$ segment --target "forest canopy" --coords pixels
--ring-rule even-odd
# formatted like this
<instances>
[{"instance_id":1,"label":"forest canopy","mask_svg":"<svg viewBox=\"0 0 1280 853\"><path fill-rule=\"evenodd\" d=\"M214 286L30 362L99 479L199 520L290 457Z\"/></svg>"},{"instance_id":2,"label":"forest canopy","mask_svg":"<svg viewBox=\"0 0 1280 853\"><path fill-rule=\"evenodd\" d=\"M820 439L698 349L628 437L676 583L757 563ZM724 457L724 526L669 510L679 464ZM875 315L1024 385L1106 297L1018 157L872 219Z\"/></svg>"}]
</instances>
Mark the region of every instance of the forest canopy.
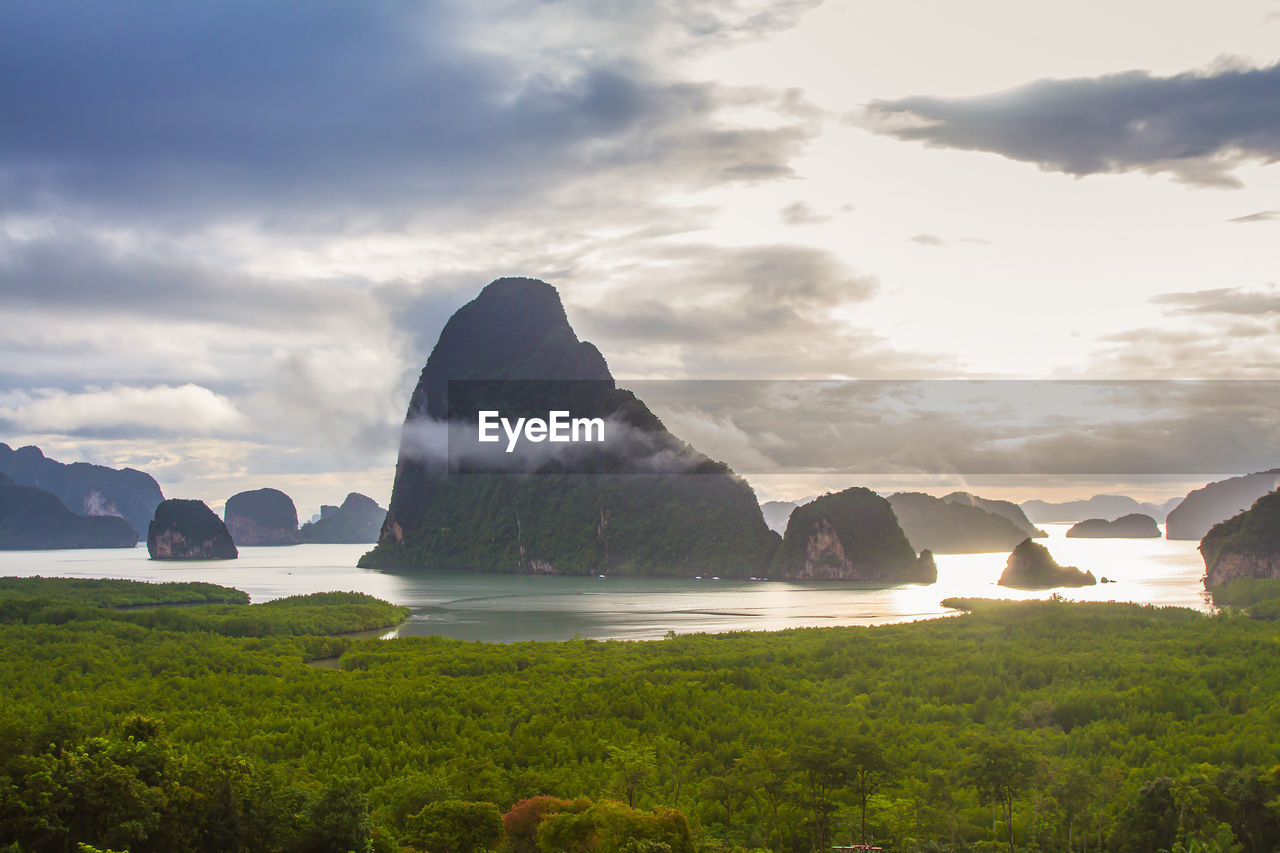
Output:
<instances>
[{"instance_id":1,"label":"forest canopy","mask_svg":"<svg viewBox=\"0 0 1280 853\"><path fill-rule=\"evenodd\" d=\"M482 644L427 637L364 641L310 633L284 618L263 636L228 636L200 617L188 624L116 618L136 611L91 606L66 622L11 620L0 626L0 689L9 700L0 712L0 846L62 851L78 842L115 850L665 850L814 850L866 840L897 850L969 850L981 845L1046 850L1271 850L1280 845L1277 816L1280 671L1276 623L1172 608L1048 602L965 602L972 612L955 618L888 626L669 637L663 641ZM352 606L342 595L308 602L217 606L267 613ZM337 669L313 665L340 653Z\"/></svg>"}]
</instances>

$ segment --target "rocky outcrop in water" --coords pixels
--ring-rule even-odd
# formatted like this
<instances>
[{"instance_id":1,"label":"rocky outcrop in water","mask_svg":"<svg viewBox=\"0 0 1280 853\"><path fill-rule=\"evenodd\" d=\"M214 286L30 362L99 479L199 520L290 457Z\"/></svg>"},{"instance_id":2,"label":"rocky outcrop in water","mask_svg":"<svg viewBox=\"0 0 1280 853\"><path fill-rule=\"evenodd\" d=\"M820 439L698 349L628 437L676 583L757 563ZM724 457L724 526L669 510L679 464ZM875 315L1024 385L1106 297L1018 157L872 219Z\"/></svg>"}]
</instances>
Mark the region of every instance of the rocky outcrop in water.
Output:
<instances>
[{"instance_id":1,"label":"rocky outcrop in water","mask_svg":"<svg viewBox=\"0 0 1280 853\"><path fill-rule=\"evenodd\" d=\"M133 548L139 537L126 520L114 516L88 517L73 512L54 494L39 488L21 485L5 474L0 474L0 550L25 550L103 548Z\"/></svg>"},{"instance_id":2,"label":"rocky outcrop in water","mask_svg":"<svg viewBox=\"0 0 1280 853\"><path fill-rule=\"evenodd\" d=\"M1159 538L1161 533L1155 519L1145 514L1134 513L1123 516L1112 521L1098 518L1089 519L1077 523L1070 528L1065 535L1070 538Z\"/></svg>"},{"instance_id":3,"label":"rocky outcrop in water","mask_svg":"<svg viewBox=\"0 0 1280 853\"><path fill-rule=\"evenodd\" d=\"M509 278L495 281L449 319L423 370L409 404L390 503L376 548L360 559L360 566L400 572L431 570L580 574L755 576L764 573L779 539L765 524L752 488L723 464L714 462L674 437L633 393L616 387L602 354L574 334L555 288L538 280ZM509 455L499 445L455 447L454 438L477 435L480 413L490 411L510 419L548 417L553 410L608 424L606 442L557 445L531 438Z\"/></svg>"},{"instance_id":4,"label":"rocky outcrop in water","mask_svg":"<svg viewBox=\"0 0 1280 853\"><path fill-rule=\"evenodd\" d=\"M1068 566L1061 566L1054 560L1046 547L1028 538L1022 541L1013 551L1007 561L1005 570L998 581L999 585L1015 589L1034 590L1061 587L1077 587L1095 585L1097 581L1091 572Z\"/></svg>"},{"instance_id":5,"label":"rocky outcrop in water","mask_svg":"<svg viewBox=\"0 0 1280 853\"><path fill-rule=\"evenodd\" d=\"M1168 514L1166 521L1166 539L1203 539L1215 524L1229 519L1253 505L1260 497L1280 487L1280 468L1210 483L1191 492Z\"/></svg>"},{"instance_id":6,"label":"rocky outcrop in water","mask_svg":"<svg viewBox=\"0 0 1280 853\"><path fill-rule=\"evenodd\" d=\"M317 543L376 543L387 512L372 499L364 495L355 492L348 494L340 506L322 505L320 519L302 525L297 535L301 541Z\"/></svg>"},{"instance_id":7,"label":"rocky outcrop in water","mask_svg":"<svg viewBox=\"0 0 1280 853\"><path fill-rule=\"evenodd\" d=\"M238 493L228 499L224 508L224 521L229 532L237 546L272 546L293 545L299 543L297 513L293 500L286 494L271 487Z\"/></svg>"},{"instance_id":8,"label":"rocky outcrop in water","mask_svg":"<svg viewBox=\"0 0 1280 853\"><path fill-rule=\"evenodd\" d=\"M891 495L888 500L912 548L941 554L999 552L1007 551L1029 535L1007 518L990 513L974 505L948 501L919 492L904 492Z\"/></svg>"},{"instance_id":9,"label":"rocky outcrop in water","mask_svg":"<svg viewBox=\"0 0 1280 853\"><path fill-rule=\"evenodd\" d=\"M1248 510L1215 525L1201 541L1199 548L1206 565L1205 586L1209 589L1220 586L1238 578L1280 578L1280 490L1260 497Z\"/></svg>"},{"instance_id":10,"label":"rocky outcrop in water","mask_svg":"<svg viewBox=\"0 0 1280 853\"><path fill-rule=\"evenodd\" d=\"M774 579L876 581L894 583L914 582L931 583L938 579L933 558L927 551L918 556L908 541L888 501L865 488L851 488L838 493L826 494L798 508L791 514L786 531L770 572Z\"/></svg>"},{"instance_id":11,"label":"rocky outcrop in water","mask_svg":"<svg viewBox=\"0 0 1280 853\"><path fill-rule=\"evenodd\" d=\"M147 545L150 558L157 560L189 560L234 559L238 557L238 550L225 524L206 504L198 500L168 499L159 505L148 529Z\"/></svg>"},{"instance_id":12,"label":"rocky outcrop in water","mask_svg":"<svg viewBox=\"0 0 1280 853\"><path fill-rule=\"evenodd\" d=\"M155 509L163 499L159 486L149 474L130 468L117 469L81 462L67 464L45 457L37 446L25 446L15 450L0 442L0 472L9 476L19 485L35 487L54 494L70 511L79 515L95 517L121 517L131 525L138 537L144 536Z\"/></svg>"}]
</instances>

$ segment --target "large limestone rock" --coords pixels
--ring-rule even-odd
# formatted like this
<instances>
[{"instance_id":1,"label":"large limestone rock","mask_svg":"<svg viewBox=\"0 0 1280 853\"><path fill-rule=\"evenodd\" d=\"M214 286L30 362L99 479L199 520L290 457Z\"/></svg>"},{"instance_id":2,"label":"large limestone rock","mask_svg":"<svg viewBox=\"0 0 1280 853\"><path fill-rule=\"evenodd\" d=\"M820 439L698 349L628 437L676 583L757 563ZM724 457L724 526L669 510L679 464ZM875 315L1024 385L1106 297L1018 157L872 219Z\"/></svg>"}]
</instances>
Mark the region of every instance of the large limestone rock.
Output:
<instances>
[{"instance_id":1,"label":"large limestone rock","mask_svg":"<svg viewBox=\"0 0 1280 853\"><path fill-rule=\"evenodd\" d=\"M449 570L523 573L752 576L764 573L779 538L766 527L752 489L726 466L709 459L675 438L634 394L616 387L601 352L574 334L555 288L541 281L513 278L496 280L449 318L410 399L390 504L377 546L360 560L361 566L393 571ZM547 417L553 409L606 422L614 441L594 446L522 445L519 453L472 458L456 453L453 441L459 435L475 436L480 411L498 411L505 418Z\"/></svg>"},{"instance_id":2,"label":"large limestone rock","mask_svg":"<svg viewBox=\"0 0 1280 853\"><path fill-rule=\"evenodd\" d=\"M959 491L945 495L942 499L947 502L976 507L994 515L1004 518L1012 523L1028 537L1041 538L1048 536L1045 531L1034 526L1028 518L1021 507L1010 501L983 498L967 492Z\"/></svg>"},{"instance_id":3,"label":"large limestone rock","mask_svg":"<svg viewBox=\"0 0 1280 853\"><path fill-rule=\"evenodd\" d=\"M926 551L918 557L908 541L888 501L868 489L856 487L836 493L824 495L792 512L770 574L773 579L820 580L841 580L933 583L937 577L932 555Z\"/></svg>"},{"instance_id":4,"label":"large limestone rock","mask_svg":"<svg viewBox=\"0 0 1280 853\"><path fill-rule=\"evenodd\" d=\"M1065 535L1070 538L1159 538L1161 533L1155 519L1148 515L1137 513L1132 513L1110 521L1098 518L1089 519L1074 524Z\"/></svg>"},{"instance_id":5,"label":"large limestone rock","mask_svg":"<svg viewBox=\"0 0 1280 853\"><path fill-rule=\"evenodd\" d=\"M1091 572L1068 566L1060 566L1052 557L1046 547L1027 538L1013 550L1007 561L1006 567L999 580L999 585L1017 589L1032 590L1060 587L1077 587L1093 585L1098 581Z\"/></svg>"},{"instance_id":6,"label":"large limestone rock","mask_svg":"<svg viewBox=\"0 0 1280 853\"><path fill-rule=\"evenodd\" d=\"M200 500L167 499L157 507L155 517L149 525L147 542L150 558L158 560L189 560L234 559L238 557L238 551L224 522Z\"/></svg>"},{"instance_id":7,"label":"large limestone rock","mask_svg":"<svg viewBox=\"0 0 1280 853\"><path fill-rule=\"evenodd\" d=\"M54 494L39 488L21 485L5 474L0 474L0 550L76 549L83 548L131 548L137 544L138 536L126 520L114 516L88 517L73 512Z\"/></svg>"},{"instance_id":8,"label":"large limestone rock","mask_svg":"<svg viewBox=\"0 0 1280 853\"><path fill-rule=\"evenodd\" d=\"M0 442L0 472L9 475L16 484L35 487L54 494L69 510L79 515L95 517L121 517L131 525L138 537L144 536L155 509L163 499L159 486L149 474L130 468L117 469L81 462L67 464L45 457L37 446L25 446L15 450Z\"/></svg>"},{"instance_id":9,"label":"large limestone rock","mask_svg":"<svg viewBox=\"0 0 1280 853\"><path fill-rule=\"evenodd\" d=\"M299 540L296 508L291 498L281 491L269 487L256 490L241 492L228 499L224 508L224 520L228 530L237 546L273 546L298 544Z\"/></svg>"},{"instance_id":10,"label":"large limestone rock","mask_svg":"<svg viewBox=\"0 0 1280 853\"><path fill-rule=\"evenodd\" d=\"M1012 548L1029 534L1008 518L988 512L976 504L950 501L919 492L905 492L892 495L888 500L912 548L941 554L1003 552Z\"/></svg>"},{"instance_id":11,"label":"large limestone rock","mask_svg":"<svg viewBox=\"0 0 1280 853\"><path fill-rule=\"evenodd\" d=\"M298 533L299 539L305 542L322 543L376 543L387 512L372 499L364 495L352 492L348 494L340 506L325 505L321 507L321 519L303 524Z\"/></svg>"},{"instance_id":12,"label":"large limestone rock","mask_svg":"<svg viewBox=\"0 0 1280 853\"><path fill-rule=\"evenodd\" d=\"M1199 548L1206 565L1205 586L1210 589L1239 578L1280 578L1280 490L1260 497L1250 509L1215 525L1201 541Z\"/></svg>"}]
</instances>

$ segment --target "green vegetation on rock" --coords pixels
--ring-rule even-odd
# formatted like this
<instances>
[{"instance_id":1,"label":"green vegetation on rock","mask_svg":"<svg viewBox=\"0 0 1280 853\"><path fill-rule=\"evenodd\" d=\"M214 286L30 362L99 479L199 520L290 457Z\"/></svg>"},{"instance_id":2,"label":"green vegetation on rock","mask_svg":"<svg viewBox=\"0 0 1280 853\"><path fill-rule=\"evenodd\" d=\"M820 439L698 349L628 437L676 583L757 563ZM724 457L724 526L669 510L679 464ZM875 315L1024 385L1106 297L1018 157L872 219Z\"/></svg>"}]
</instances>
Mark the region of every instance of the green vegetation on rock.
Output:
<instances>
[{"instance_id":1,"label":"green vegetation on rock","mask_svg":"<svg viewBox=\"0 0 1280 853\"><path fill-rule=\"evenodd\" d=\"M149 527L147 541L149 555L152 559L169 560L236 559L238 551L224 522L200 500L169 499L162 502L156 509L156 514Z\"/></svg>"},{"instance_id":2,"label":"green vegetation on rock","mask_svg":"<svg viewBox=\"0 0 1280 853\"><path fill-rule=\"evenodd\" d=\"M803 579L827 579L931 583L937 580L932 555L920 560L902 530L889 502L868 489L857 487L834 493L828 493L796 509L790 516L785 534L773 562L770 575L774 578Z\"/></svg>"},{"instance_id":3,"label":"green vegetation on rock","mask_svg":"<svg viewBox=\"0 0 1280 853\"><path fill-rule=\"evenodd\" d=\"M1206 565L1205 588L1214 588L1239 578L1280 578L1280 490L1258 498L1251 508L1213 526L1201 541L1199 548Z\"/></svg>"},{"instance_id":4,"label":"green vegetation on rock","mask_svg":"<svg viewBox=\"0 0 1280 853\"><path fill-rule=\"evenodd\" d=\"M450 317L423 371L410 402L391 501L378 545L361 559L360 566L395 571L447 570L574 574L689 575L707 572L738 577L764 574L779 537L767 529L751 487L721 463L710 460L675 438L633 393L617 388L598 349L574 335L554 287L532 279L499 279ZM602 446L580 444L547 456L498 455L498 462L528 462L526 467L506 471L448 454L453 448L431 445L427 438L447 422L462 432L473 433L480 410L493 410L508 418L546 416L551 409L569 412L575 417L604 419L621 438Z\"/></svg>"}]
</instances>

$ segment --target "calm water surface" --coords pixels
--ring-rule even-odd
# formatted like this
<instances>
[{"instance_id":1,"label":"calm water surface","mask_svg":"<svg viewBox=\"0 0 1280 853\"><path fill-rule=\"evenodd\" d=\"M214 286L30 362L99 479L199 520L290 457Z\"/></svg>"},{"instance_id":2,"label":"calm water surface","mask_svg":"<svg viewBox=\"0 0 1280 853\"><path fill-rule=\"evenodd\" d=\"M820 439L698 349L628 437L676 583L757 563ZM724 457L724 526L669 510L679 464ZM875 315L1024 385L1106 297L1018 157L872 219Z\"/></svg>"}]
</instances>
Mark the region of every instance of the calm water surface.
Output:
<instances>
[{"instance_id":1,"label":"calm water surface","mask_svg":"<svg viewBox=\"0 0 1280 853\"><path fill-rule=\"evenodd\" d=\"M1020 592L995 586L1008 554L938 555L938 583L887 587L870 584L495 575L446 573L407 577L354 568L357 559L370 545L308 545L276 548L244 547L236 561L156 562L148 559L145 548L65 551L0 552L0 575L128 578L149 581L208 581L245 590L256 603L294 594L333 590L362 591L411 608L412 618L388 636L433 634L482 641L560 640L578 636L597 639L656 639L668 632L716 632L840 625L874 625L937 617L954 613L939 604L946 597L1046 598L1054 591ZM1126 601L1209 609L1202 584L1203 564L1194 541L1065 539L1067 524L1041 525L1051 536L1042 540L1060 564L1077 566L1116 582L1058 593L1075 600Z\"/></svg>"}]
</instances>

